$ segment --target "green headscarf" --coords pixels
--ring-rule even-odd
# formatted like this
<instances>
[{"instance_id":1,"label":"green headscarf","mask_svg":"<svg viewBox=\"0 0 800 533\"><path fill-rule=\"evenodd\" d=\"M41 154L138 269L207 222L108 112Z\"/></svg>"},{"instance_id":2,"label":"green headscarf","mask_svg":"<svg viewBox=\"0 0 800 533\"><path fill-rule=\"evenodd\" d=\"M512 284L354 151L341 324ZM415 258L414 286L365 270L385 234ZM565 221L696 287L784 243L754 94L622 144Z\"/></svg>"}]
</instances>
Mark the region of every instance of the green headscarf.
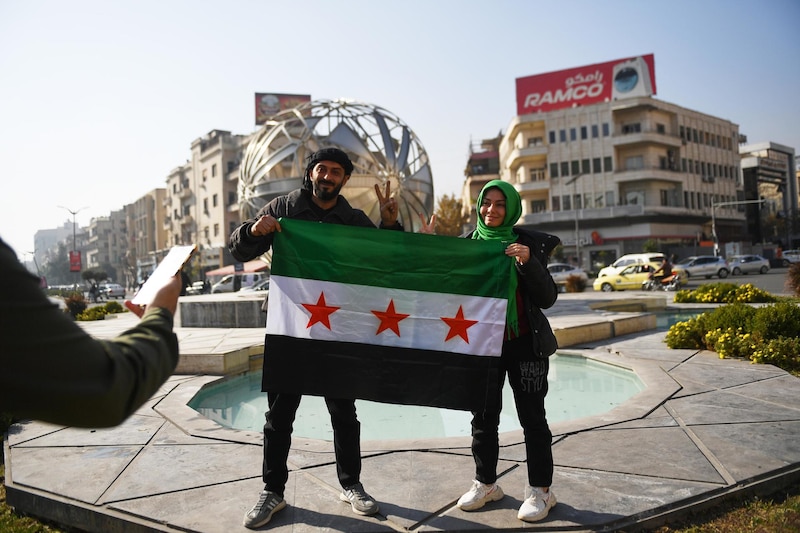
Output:
<instances>
[{"instance_id":1,"label":"green headscarf","mask_svg":"<svg viewBox=\"0 0 800 533\"><path fill-rule=\"evenodd\" d=\"M522 207L520 195L511 184L502 180L490 180L482 189L478 197L476 206L477 216L477 226L472 235L472 239L485 240L501 240L506 244L510 244L518 239L513 230L513 226L519 219L522 213ZM506 197L506 212L502 225L495 227L486 226L480 215L480 211L484 195L490 188L497 188ZM510 257L509 267L511 271L510 276L506 322L510 330L517 336L519 330L516 301L517 281L517 276L515 264L515 259Z\"/></svg>"}]
</instances>

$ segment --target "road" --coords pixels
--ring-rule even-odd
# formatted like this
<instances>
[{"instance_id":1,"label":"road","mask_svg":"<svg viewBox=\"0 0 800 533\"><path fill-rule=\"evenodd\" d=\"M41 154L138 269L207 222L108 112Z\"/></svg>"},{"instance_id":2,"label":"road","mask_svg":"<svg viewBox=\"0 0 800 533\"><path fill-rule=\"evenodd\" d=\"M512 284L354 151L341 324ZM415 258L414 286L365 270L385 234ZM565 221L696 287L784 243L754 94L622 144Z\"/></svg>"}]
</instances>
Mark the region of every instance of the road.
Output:
<instances>
[{"instance_id":1,"label":"road","mask_svg":"<svg viewBox=\"0 0 800 533\"><path fill-rule=\"evenodd\" d=\"M793 292L785 286L788 268L775 268L764 274L754 274L735 276L729 276L725 279L721 280L716 277L709 279L693 277L689 279L688 285L683 289L695 289L702 284L715 283L722 281L740 284L750 283L756 287L775 295L791 296Z\"/></svg>"}]
</instances>

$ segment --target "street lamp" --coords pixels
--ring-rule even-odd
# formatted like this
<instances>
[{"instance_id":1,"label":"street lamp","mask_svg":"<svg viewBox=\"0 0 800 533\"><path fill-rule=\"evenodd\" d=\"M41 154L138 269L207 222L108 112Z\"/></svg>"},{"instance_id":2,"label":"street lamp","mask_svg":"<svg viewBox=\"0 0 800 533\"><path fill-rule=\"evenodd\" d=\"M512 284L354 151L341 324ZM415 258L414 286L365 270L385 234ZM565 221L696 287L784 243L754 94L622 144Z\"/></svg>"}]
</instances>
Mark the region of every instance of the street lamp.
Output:
<instances>
[{"instance_id":1,"label":"street lamp","mask_svg":"<svg viewBox=\"0 0 800 533\"><path fill-rule=\"evenodd\" d=\"M571 184L573 185L573 206L575 213L574 222L576 258L579 267L582 267L582 262L580 256L579 222L578 215L578 207L574 204L577 197L577 188L576 181L585 175L581 173L575 176L570 180L565 183L565 187Z\"/></svg>"},{"instance_id":2,"label":"street lamp","mask_svg":"<svg viewBox=\"0 0 800 533\"><path fill-rule=\"evenodd\" d=\"M717 207L750 204L760 204L765 201L763 198L758 200L752 200L734 201L726 202L712 203L712 236L714 243L714 255L719 257L719 245L716 230L716 224L715 211Z\"/></svg>"},{"instance_id":3,"label":"street lamp","mask_svg":"<svg viewBox=\"0 0 800 533\"><path fill-rule=\"evenodd\" d=\"M72 210L66 207L62 206L58 206L58 207L66 210L72 215L73 219L73 245L72 252L77 252L76 237L76 222L75 217L77 213L87 208L86 206L81 208L77 210ZM79 273L76 271L76 286L77 282Z\"/></svg>"}]
</instances>

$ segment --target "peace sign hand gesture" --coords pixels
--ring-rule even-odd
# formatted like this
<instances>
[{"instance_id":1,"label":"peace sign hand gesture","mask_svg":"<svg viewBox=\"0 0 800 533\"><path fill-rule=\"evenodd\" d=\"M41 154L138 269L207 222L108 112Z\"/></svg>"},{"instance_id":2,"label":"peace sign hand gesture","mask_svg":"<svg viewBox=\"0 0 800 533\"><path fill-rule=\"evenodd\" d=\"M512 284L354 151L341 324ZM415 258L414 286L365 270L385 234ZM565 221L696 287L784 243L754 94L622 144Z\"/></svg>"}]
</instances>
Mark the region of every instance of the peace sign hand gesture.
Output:
<instances>
[{"instance_id":1,"label":"peace sign hand gesture","mask_svg":"<svg viewBox=\"0 0 800 533\"><path fill-rule=\"evenodd\" d=\"M375 191L379 202L382 225L385 226L392 226L397 222L398 214L398 208L396 199L391 196L391 182L387 179L385 186L385 191L382 195L379 185L375 183Z\"/></svg>"}]
</instances>

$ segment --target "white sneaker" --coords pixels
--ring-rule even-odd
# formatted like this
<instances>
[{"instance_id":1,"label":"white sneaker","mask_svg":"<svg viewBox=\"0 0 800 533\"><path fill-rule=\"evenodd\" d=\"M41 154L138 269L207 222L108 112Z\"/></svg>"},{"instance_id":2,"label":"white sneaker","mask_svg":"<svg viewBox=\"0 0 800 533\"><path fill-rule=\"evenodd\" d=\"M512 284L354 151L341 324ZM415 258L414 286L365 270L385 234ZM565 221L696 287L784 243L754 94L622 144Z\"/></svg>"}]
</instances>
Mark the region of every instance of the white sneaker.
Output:
<instances>
[{"instance_id":1,"label":"white sneaker","mask_svg":"<svg viewBox=\"0 0 800 533\"><path fill-rule=\"evenodd\" d=\"M527 522L533 522L541 520L547 516L550 509L555 506L557 502L555 495L552 490L545 492L539 487L526 486L526 498L519 509L518 516L519 519Z\"/></svg>"},{"instance_id":2,"label":"white sneaker","mask_svg":"<svg viewBox=\"0 0 800 533\"><path fill-rule=\"evenodd\" d=\"M503 498L504 494L501 488L496 484L485 484L473 479L473 487L459 499L457 503L457 507L465 511L470 511L478 509L482 507L488 502L493 501L497 501Z\"/></svg>"}]
</instances>

